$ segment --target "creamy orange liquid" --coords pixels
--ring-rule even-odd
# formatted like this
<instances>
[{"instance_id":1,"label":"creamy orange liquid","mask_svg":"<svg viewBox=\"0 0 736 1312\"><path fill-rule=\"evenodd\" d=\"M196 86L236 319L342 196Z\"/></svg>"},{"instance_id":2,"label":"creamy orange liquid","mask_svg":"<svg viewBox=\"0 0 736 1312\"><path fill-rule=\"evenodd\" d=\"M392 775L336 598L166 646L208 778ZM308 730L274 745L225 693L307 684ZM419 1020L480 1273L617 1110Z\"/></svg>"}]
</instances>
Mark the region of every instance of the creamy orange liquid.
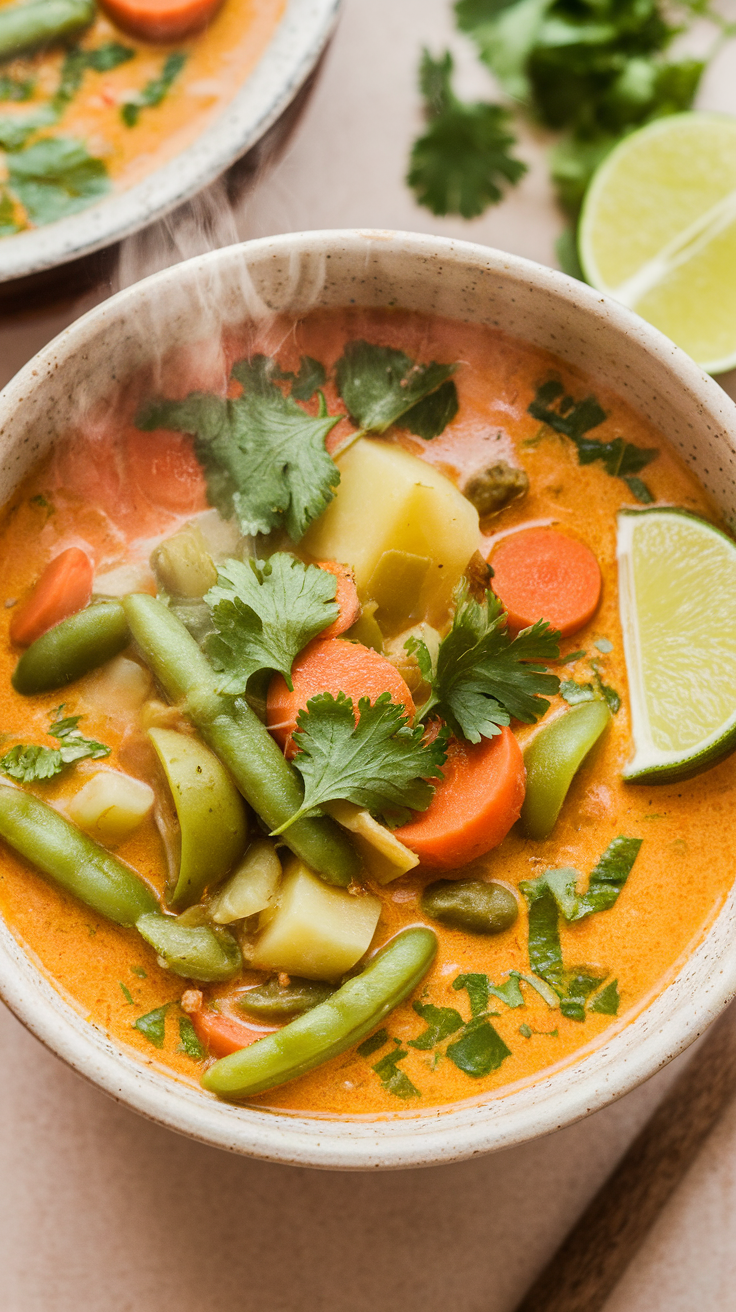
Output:
<instances>
[{"instance_id":1,"label":"creamy orange liquid","mask_svg":"<svg viewBox=\"0 0 736 1312\"><path fill-rule=\"evenodd\" d=\"M305 353L331 366L348 340L359 337L402 348L416 360L463 361L457 373L460 413L441 437L429 443L398 433L395 439L456 478L503 457L525 468L530 478L529 494L487 524L486 555L495 535L521 523L544 521L570 529L593 549L604 573L601 606L590 625L562 642L562 653L585 649L599 661L602 675L622 696L622 708L575 779L552 837L543 842L526 841L515 831L480 863L490 876L513 887L550 866L572 866L586 874L618 833L645 840L628 881L614 908L561 930L564 961L598 966L618 980L621 1003L617 1019L590 1012L584 1024L565 1018L525 985L523 1010L496 1003L493 1023L513 1053L494 1074L474 1080L445 1059L413 1049L400 1065L423 1096L403 1103L385 1091L371 1067L387 1050L363 1060L350 1050L317 1071L254 1100L260 1106L325 1114L412 1114L459 1099L493 1096L571 1059L629 1020L674 976L717 913L733 880L732 836L736 819L733 759L686 783L656 788L622 784L619 773L631 750L626 676L618 612L614 525L617 508L633 503L627 487L597 465L580 467L572 443L542 428L526 411L537 387L554 370L577 399L591 391L584 377L548 355L493 330L399 312L351 310L310 315L287 336L281 323L266 333L233 334L220 352L171 356L157 385L169 396L202 386L225 391L230 363L249 351L277 351L281 367L292 370ZM37 470L5 513L0 539L0 600L22 598L49 559L73 543L91 551L98 570L110 568L136 552L136 540L172 530L187 514L163 509L128 475L130 418L145 378L67 443L58 459ZM185 983L161 970L135 932L115 929L51 886L5 848L0 859L0 908L14 934L92 1023L182 1078L196 1079L199 1067L177 1049L176 1008L170 1010L165 1048L159 1055L131 1025L136 1016L181 996ZM44 742L49 711L64 699L68 713L84 713L83 730L114 748L108 764L161 784L139 729L94 700L99 673L59 693L26 700L9 687L15 660L6 636L12 608L0 608L0 725L12 742ZM491 939L434 926L439 935L439 955L417 996L469 1016L467 994L451 989L459 972L482 972L499 985L511 969L529 972L524 900L513 928ZM595 390L609 417L593 435L659 448L660 455L644 472L654 497L718 519L708 497L659 433L610 392ZM419 893L438 874L420 869L378 891L383 906L375 947L406 925L422 922ZM117 852L162 890L166 873L162 845L151 819ZM100 767L87 760L57 781L33 789L48 801L62 800ZM387 1018L389 1034L405 1042L425 1030L409 1001ZM584 681L591 673L587 659L557 668L561 677ZM344 409L331 384L325 390L331 412ZM613 643L611 654L600 654L593 645L601 637ZM346 420L330 436L335 443L351 429ZM232 984L211 991L226 998ZM120 982L130 991L135 1005L127 1003ZM521 740L534 730L516 725ZM195 495L188 513L203 504Z\"/></svg>"}]
</instances>

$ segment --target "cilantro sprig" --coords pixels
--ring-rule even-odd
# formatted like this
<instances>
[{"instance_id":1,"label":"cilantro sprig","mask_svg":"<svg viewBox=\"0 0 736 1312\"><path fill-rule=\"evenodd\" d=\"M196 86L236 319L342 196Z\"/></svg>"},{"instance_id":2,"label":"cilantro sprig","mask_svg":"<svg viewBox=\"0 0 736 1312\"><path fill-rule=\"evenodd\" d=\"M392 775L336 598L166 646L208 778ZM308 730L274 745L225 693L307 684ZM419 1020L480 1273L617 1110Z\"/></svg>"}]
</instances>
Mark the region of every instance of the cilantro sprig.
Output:
<instances>
[{"instance_id":1,"label":"cilantro sprig","mask_svg":"<svg viewBox=\"0 0 736 1312\"><path fill-rule=\"evenodd\" d=\"M291 672L293 661L309 641L336 619L339 609L334 600L337 584L335 576L315 566L308 566L288 553L275 553L267 562L228 560L219 567L218 582L205 596L217 631L206 639L207 651L214 665L223 675L220 691L232 695L244 694L251 675L261 670L279 671L292 689Z\"/></svg>"},{"instance_id":2,"label":"cilantro sprig","mask_svg":"<svg viewBox=\"0 0 736 1312\"><path fill-rule=\"evenodd\" d=\"M437 437L455 416L458 409L457 391L452 376L458 365L436 363L420 364L398 349L373 344L363 340L348 342L335 368L337 388L360 432L384 433L393 425L399 423L413 433L426 439Z\"/></svg>"},{"instance_id":3,"label":"cilantro sprig","mask_svg":"<svg viewBox=\"0 0 736 1312\"><path fill-rule=\"evenodd\" d=\"M409 811L425 811L433 796L432 779L440 778L446 755L447 734L442 730L433 741L426 741L422 725L411 728L404 707L393 702L388 692L381 694L373 704L367 697L359 700L357 723L353 700L340 691L336 698L327 692L311 698L298 716L294 739L298 750L293 762L303 778L305 792L302 807L273 834L283 832L304 815L313 814L318 807L329 801L344 799L378 814L388 814L393 822L409 819Z\"/></svg>"},{"instance_id":4,"label":"cilantro sprig","mask_svg":"<svg viewBox=\"0 0 736 1312\"><path fill-rule=\"evenodd\" d=\"M646 485L637 475L659 455L658 448L641 448L619 436L608 441L587 437L589 432L603 423L608 415L594 396L590 395L578 401L568 394L560 378L550 378L540 386L528 407L528 413L558 433L570 439L576 448L580 466L600 462L610 476L621 478L637 500L648 505L654 500Z\"/></svg>"},{"instance_id":5,"label":"cilantro sprig","mask_svg":"<svg viewBox=\"0 0 736 1312\"><path fill-rule=\"evenodd\" d=\"M111 750L108 746L83 736L78 727L81 716L61 717L63 705L52 713L52 722L47 732L60 743L58 748L20 744L14 747L0 759L0 769L9 777L21 783L39 782L53 778L69 765L83 759L101 759L109 756Z\"/></svg>"},{"instance_id":6,"label":"cilantro sprig","mask_svg":"<svg viewBox=\"0 0 736 1312\"><path fill-rule=\"evenodd\" d=\"M476 743L483 737L494 737L513 717L527 723L534 723L550 706L545 697L555 695L559 688L559 678L544 671L546 664L559 656L558 635L545 621L539 621L513 638L508 635L506 611L490 589L481 603L471 597L467 582L463 582L455 592L456 607L451 629L441 643L435 664L425 644L412 637L405 648L415 655L423 676L432 689L417 718L423 723L434 717L442 718L457 737Z\"/></svg>"}]
</instances>

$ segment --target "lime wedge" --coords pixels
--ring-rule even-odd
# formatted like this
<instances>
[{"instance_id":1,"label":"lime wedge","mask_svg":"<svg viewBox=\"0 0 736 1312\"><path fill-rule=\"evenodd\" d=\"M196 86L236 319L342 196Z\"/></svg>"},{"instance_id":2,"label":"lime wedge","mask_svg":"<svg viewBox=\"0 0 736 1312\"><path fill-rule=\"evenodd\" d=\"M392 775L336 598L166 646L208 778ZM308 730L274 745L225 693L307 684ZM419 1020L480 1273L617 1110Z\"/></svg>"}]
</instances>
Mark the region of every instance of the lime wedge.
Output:
<instances>
[{"instance_id":1,"label":"lime wedge","mask_svg":"<svg viewBox=\"0 0 736 1312\"><path fill-rule=\"evenodd\" d=\"M626 137L597 169L587 193L580 221L579 255L586 278L593 286L631 308L670 337L710 373L719 373L736 366L736 118L715 113L686 113L663 118Z\"/></svg>"},{"instance_id":2,"label":"lime wedge","mask_svg":"<svg viewBox=\"0 0 736 1312\"><path fill-rule=\"evenodd\" d=\"M687 511L657 507L640 511L622 511L618 517L618 550L620 605L628 679L635 755L622 774L629 781L662 783L694 776L736 749L736 543L709 523Z\"/></svg>"}]
</instances>

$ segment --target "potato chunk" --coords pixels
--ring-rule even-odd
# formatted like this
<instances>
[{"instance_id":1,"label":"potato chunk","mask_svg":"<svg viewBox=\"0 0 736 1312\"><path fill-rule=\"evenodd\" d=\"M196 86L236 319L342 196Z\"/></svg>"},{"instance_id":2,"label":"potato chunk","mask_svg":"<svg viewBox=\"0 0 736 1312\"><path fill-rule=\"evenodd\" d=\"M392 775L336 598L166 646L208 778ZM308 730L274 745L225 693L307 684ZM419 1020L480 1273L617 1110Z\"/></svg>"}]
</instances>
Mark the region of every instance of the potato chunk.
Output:
<instances>
[{"instance_id":1,"label":"potato chunk","mask_svg":"<svg viewBox=\"0 0 736 1312\"><path fill-rule=\"evenodd\" d=\"M382 555L389 551L402 552L432 560L421 588L420 613L448 605L453 590L479 543L479 523L477 510L442 472L396 445L373 439L360 439L336 460L342 478L334 499L306 536L302 545L318 559L336 559L352 565L361 601L366 599L368 584Z\"/></svg>"},{"instance_id":2,"label":"potato chunk","mask_svg":"<svg viewBox=\"0 0 736 1312\"><path fill-rule=\"evenodd\" d=\"M343 889L328 886L297 858L292 858L287 866L274 912L269 907L264 916L265 927L246 956L249 964L257 969L273 969L312 979L336 979L356 964L370 946L380 914L380 901L372 895L354 896Z\"/></svg>"},{"instance_id":3,"label":"potato chunk","mask_svg":"<svg viewBox=\"0 0 736 1312\"><path fill-rule=\"evenodd\" d=\"M354 836L354 841L369 874L377 883L384 885L406 873L419 864L419 858L395 837L390 830L375 819L368 810L343 800L337 800L326 804L324 808L332 818L349 830Z\"/></svg>"},{"instance_id":4,"label":"potato chunk","mask_svg":"<svg viewBox=\"0 0 736 1312\"><path fill-rule=\"evenodd\" d=\"M114 843L128 836L142 821L152 808L155 799L153 790L145 782L115 771L101 771L92 777L74 796L68 806L68 813L74 823L104 844Z\"/></svg>"},{"instance_id":5,"label":"potato chunk","mask_svg":"<svg viewBox=\"0 0 736 1312\"><path fill-rule=\"evenodd\" d=\"M276 892L281 876L281 865L274 846L266 837L253 843L234 872L213 899L210 908L211 918L218 924L228 924L263 911L270 903Z\"/></svg>"}]
</instances>

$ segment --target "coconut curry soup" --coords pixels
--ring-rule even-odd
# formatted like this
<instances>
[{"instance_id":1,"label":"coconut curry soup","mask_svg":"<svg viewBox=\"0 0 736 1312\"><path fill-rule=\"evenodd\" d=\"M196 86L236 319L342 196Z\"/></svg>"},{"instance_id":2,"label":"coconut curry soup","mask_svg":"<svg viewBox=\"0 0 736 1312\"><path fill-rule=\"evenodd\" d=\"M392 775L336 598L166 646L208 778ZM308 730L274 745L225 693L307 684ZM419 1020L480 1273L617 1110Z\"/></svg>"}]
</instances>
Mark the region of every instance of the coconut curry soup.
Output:
<instances>
[{"instance_id":1,"label":"coconut curry soup","mask_svg":"<svg viewBox=\"0 0 736 1312\"><path fill-rule=\"evenodd\" d=\"M127 189L190 145L233 98L265 50L282 15L285 0L99 0L0 0L0 237L55 221L89 206L112 190Z\"/></svg>"},{"instance_id":2,"label":"coconut curry soup","mask_svg":"<svg viewBox=\"0 0 736 1312\"><path fill-rule=\"evenodd\" d=\"M733 547L705 493L661 436L618 399L548 356L495 330L400 312L349 309L230 333L219 350L188 348L129 380L78 424L6 506L0 541L2 752L0 759L0 908L9 928L83 1015L143 1058L221 1098L322 1115L404 1114L499 1093L570 1061L630 1019L672 978L720 909L733 878L726 842L736 820L732 763L736 589Z\"/></svg>"}]
</instances>

